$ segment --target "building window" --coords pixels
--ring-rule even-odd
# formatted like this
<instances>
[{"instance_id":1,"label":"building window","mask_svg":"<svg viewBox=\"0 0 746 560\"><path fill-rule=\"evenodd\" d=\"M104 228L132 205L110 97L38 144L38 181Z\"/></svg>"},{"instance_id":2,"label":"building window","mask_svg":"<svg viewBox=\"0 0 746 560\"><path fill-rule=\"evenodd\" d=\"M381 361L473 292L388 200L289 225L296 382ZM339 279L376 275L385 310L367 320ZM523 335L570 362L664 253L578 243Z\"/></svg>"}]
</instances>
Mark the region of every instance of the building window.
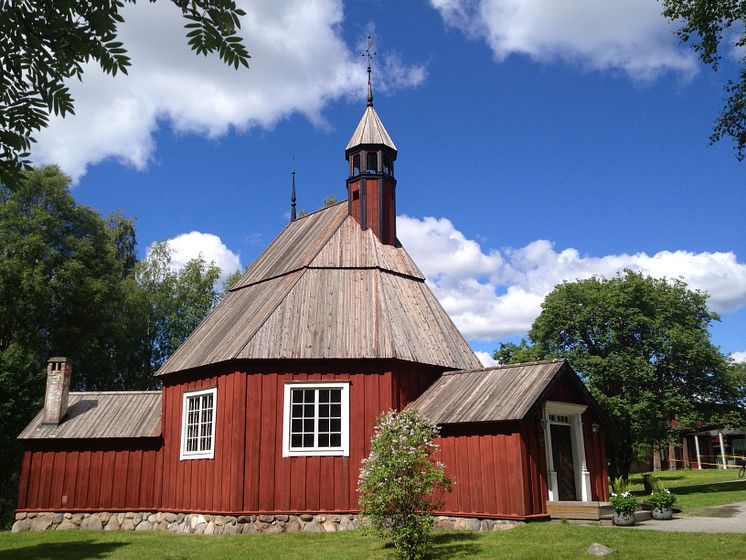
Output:
<instances>
[{"instance_id":1,"label":"building window","mask_svg":"<svg viewBox=\"0 0 746 560\"><path fill-rule=\"evenodd\" d=\"M212 460L214 456L215 428L215 419L217 388L202 390L184 393L182 409L182 427L180 460L208 458Z\"/></svg>"},{"instance_id":2,"label":"building window","mask_svg":"<svg viewBox=\"0 0 746 560\"><path fill-rule=\"evenodd\" d=\"M283 447L283 456L299 456L316 455L349 456L349 382L335 383L313 382L315 383L286 383L284 389Z\"/></svg>"},{"instance_id":3,"label":"building window","mask_svg":"<svg viewBox=\"0 0 746 560\"><path fill-rule=\"evenodd\" d=\"M384 154L383 159L383 174L389 176L393 175L393 160L390 155Z\"/></svg>"},{"instance_id":4,"label":"building window","mask_svg":"<svg viewBox=\"0 0 746 560\"><path fill-rule=\"evenodd\" d=\"M352 176L356 176L360 174L360 154L357 154L353 156L352 161Z\"/></svg>"},{"instance_id":5,"label":"building window","mask_svg":"<svg viewBox=\"0 0 746 560\"><path fill-rule=\"evenodd\" d=\"M367 152L367 161L366 172L370 174L374 174L378 172L378 154L375 152Z\"/></svg>"}]
</instances>

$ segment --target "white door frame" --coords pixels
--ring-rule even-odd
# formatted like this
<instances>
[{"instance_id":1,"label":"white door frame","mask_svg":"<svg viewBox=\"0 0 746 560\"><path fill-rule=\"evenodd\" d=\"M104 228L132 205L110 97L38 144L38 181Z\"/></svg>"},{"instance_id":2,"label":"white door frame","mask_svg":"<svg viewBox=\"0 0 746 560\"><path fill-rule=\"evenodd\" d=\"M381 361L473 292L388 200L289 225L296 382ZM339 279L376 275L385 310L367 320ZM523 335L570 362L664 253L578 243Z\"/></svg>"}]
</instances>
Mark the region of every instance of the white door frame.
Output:
<instances>
[{"instance_id":1,"label":"white door frame","mask_svg":"<svg viewBox=\"0 0 746 560\"><path fill-rule=\"evenodd\" d=\"M549 501L559 501L557 474L553 462L551 431L551 424L566 425L570 426L576 494L576 501L591 501L591 488L590 473L587 468L582 421L582 414L587 409L587 405L549 401L545 402L542 424L544 431Z\"/></svg>"}]
</instances>

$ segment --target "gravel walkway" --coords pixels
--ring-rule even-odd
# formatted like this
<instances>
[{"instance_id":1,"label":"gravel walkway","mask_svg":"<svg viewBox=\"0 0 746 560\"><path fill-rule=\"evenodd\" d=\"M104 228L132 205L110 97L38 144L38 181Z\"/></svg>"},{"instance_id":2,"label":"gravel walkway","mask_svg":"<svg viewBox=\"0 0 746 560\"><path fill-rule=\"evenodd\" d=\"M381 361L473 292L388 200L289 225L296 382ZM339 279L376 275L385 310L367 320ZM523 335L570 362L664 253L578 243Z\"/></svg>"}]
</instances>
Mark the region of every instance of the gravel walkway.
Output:
<instances>
[{"instance_id":1,"label":"gravel walkway","mask_svg":"<svg viewBox=\"0 0 746 560\"><path fill-rule=\"evenodd\" d=\"M686 516L676 515L673 520L661 521L652 519L639 522L631 528L643 530L651 530L681 532L730 533L746 533L746 502L739 502L731 504L699 509L691 513L696 513L696 516Z\"/></svg>"}]
</instances>

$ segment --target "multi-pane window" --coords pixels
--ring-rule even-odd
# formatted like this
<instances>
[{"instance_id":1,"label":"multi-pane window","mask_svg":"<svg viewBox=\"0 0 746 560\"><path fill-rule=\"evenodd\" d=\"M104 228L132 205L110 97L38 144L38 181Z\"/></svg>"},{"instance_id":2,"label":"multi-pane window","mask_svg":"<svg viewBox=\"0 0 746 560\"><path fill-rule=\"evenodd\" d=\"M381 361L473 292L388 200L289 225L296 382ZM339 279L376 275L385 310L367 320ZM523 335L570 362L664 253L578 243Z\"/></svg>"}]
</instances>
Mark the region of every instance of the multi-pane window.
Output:
<instances>
[{"instance_id":1,"label":"multi-pane window","mask_svg":"<svg viewBox=\"0 0 746 560\"><path fill-rule=\"evenodd\" d=\"M213 458L214 454L215 424L216 398L217 392L216 388L184 393L183 408L181 454L181 459Z\"/></svg>"},{"instance_id":2,"label":"multi-pane window","mask_svg":"<svg viewBox=\"0 0 746 560\"><path fill-rule=\"evenodd\" d=\"M322 383L310 384L290 383L285 385L285 403L283 433L283 456L302 455L347 455L349 438L348 429L348 415L349 411L348 396L349 383Z\"/></svg>"}]
</instances>

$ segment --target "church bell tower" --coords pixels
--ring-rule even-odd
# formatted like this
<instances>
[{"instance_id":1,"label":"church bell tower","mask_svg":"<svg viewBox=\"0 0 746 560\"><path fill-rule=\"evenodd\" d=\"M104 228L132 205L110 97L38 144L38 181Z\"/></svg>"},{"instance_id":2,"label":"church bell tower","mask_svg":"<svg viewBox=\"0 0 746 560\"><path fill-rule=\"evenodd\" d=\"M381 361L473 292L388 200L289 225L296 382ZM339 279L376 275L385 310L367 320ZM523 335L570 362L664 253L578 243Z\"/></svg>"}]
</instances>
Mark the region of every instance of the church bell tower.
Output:
<instances>
[{"instance_id":1,"label":"church bell tower","mask_svg":"<svg viewBox=\"0 0 746 560\"><path fill-rule=\"evenodd\" d=\"M368 96L366 109L345 150L345 156L349 166L347 183L348 199L348 211L360 224L363 229L371 229L384 244L397 245L396 228L396 219L394 162L397 155L397 149L374 108L371 81L371 58L369 38L369 47L366 53L368 57Z\"/></svg>"}]
</instances>

